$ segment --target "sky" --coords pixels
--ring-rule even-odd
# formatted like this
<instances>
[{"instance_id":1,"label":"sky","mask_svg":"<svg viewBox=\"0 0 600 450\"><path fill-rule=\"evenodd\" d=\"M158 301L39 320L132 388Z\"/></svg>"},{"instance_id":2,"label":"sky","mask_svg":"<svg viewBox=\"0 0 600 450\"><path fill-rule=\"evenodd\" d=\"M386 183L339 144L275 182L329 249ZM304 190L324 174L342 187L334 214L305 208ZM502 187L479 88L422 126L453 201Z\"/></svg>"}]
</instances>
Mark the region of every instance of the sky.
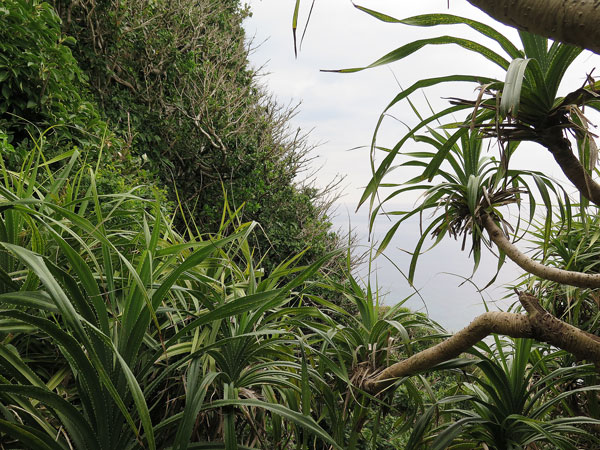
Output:
<instances>
[{"instance_id":1,"label":"sky","mask_svg":"<svg viewBox=\"0 0 600 450\"><path fill-rule=\"evenodd\" d=\"M482 74L503 79L502 70L483 58L452 45L426 47L405 59L390 65L350 74L327 73L319 70L364 67L400 45L422 38L452 34L481 41L480 35L463 25L426 28L384 23L356 9L349 0L316 0L308 28L297 59L294 55L291 25L295 0L246 0L253 14L244 24L251 48L250 61L261 73L261 81L281 104L301 105L291 125L311 132L309 140L317 146L312 152L312 168L319 169L314 182L319 186L325 186L337 177L342 176L342 196L336 203L335 226L343 230L352 227L364 251L368 246L368 207L355 212L361 194L370 177L369 148L377 120L393 97L419 79L452 74ZM383 257L377 258L371 281L379 285L386 304L394 304L412 295L405 305L424 311L450 331L457 331L485 310L484 299L490 309L505 308L515 301L501 285L516 280L521 271L510 262L502 268L496 284L481 294L475 286L484 287L496 272L496 258L488 253L470 282L464 281L472 275L472 265L467 252L461 252L459 243L448 239L420 258L414 287L409 286L404 276L408 271L411 251L419 238L419 223L415 221L402 225ZM416 1L362 0L361 5L398 18L429 13L449 13L489 23L517 43L517 32L494 21L464 0L428 0ZM453 84L427 90L410 96L418 110L426 114L431 106L435 111L449 106L447 97L476 98L473 84ZM404 134L408 126L419 122L407 102L392 108L378 136L377 144L392 147ZM535 168L559 179L564 178L546 150L534 145L521 149L514 163L518 167ZM585 53L579 59L574 70L568 74L565 84L573 90L583 85L586 76L599 61L597 56ZM392 223L383 216L376 221L373 241L380 240ZM303 0L298 32L301 36L311 0ZM403 198L397 207L410 207L418 198L414 196ZM408 178L409 172L397 175Z\"/></svg>"}]
</instances>

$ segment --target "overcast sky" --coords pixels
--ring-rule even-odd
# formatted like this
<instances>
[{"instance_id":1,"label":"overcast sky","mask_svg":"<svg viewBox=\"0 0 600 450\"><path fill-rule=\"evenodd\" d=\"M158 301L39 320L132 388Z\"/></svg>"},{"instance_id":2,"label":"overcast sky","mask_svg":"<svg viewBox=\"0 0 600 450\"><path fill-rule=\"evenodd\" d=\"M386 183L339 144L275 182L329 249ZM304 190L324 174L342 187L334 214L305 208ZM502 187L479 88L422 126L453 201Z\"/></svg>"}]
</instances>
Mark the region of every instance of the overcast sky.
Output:
<instances>
[{"instance_id":1,"label":"overcast sky","mask_svg":"<svg viewBox=\"0 0 600 450\"><path fill-rule=\"evenodd\" d=\"M349 219L362 241L366 243L368 210L364 208L353 214L363 189L370 178L369 146L374 128L381 112L396 94L419 79L452 74L485 74L490 77L503 78L502 70L486 60L456 46L430 46L392 65L350 74L323 73L319 69L335 69L365 66L392 50L411 41L428 37L452 34L481 41L481 36L464 26L422 28L383 23L354 8L349 0L316 0L311 20L298 59L294 58L291 24L295 0L246 0L254 14L245 23L246 33L256 47L250 58L254 67L263 67L263 82L281 103L302 103L292 126L311 131L311 142L320 144L313 153L315 167L320 167L316 183L324 187L338 175L345 176L343 196L339 202L335 224L347 228ZM450 330L458 330L484 310L480 295L474 287L457 276L469 276L472 268L465 253L460 252L459 244L450 240L427 254L419 264L419 275L415 283L432 317ZM382 0L364 0L361 5L400 18L427 13L442 12L471 18L493 25L516 43L519 39L516 31L497 23L463 0L446 0L396 1ZM426 91L427 99L419 92L410 97L424 114L428 111L427 100L437 111L449 105L443 97L475 98L474 84L440 86ZM378 259L377 281L388 294L385 303L395 303L413 292L394 265L384 259ZM386 120L377 143L391 147L406 131L406 124L417 124L416 117L405 102L392 110L393 117ZM399 268L407 272L409 258L403 250L412 250L419 235L418 223L411 223L401 228L386 254ZM539 147L532 146L522 149L515 163L524 167L535 168L557 178L561 176L548 152ZM570 91L580 87L599 57L587 53L579 58L576 69L569 74L566 84ZM496 260L488 254L473 280L480 286L485 285L495 271ZM499 300L506 292L499 288L487 290L483 297L489 301ZM509 264L500 275L503 281L513 280L519 271ZM376 224L376 236L382 236L391 223L381 217ZM303 26L311 0L304 0L299 23ZM417 309L423 309L423 301L412 298L408 305ZM411 203L415 197L403 200Z\"/></svg>"}]
</instances>

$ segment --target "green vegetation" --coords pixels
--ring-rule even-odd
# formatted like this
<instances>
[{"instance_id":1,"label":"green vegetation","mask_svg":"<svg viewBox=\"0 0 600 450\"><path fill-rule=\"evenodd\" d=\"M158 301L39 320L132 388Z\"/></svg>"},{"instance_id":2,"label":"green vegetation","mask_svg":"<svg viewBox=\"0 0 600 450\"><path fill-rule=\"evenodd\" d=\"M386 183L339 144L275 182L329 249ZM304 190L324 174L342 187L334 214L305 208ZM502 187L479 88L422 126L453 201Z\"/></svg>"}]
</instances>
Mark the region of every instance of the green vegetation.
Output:
<instances>
[{"instance_id":1,"label":"green vegetation","mask_svg":"<svg viewBox=\"0 0 600 450\"><path fill-rule=\"evenodd\" d=\"M452 74L420 80L396 95L383 112L375 130L372 148L373 176L359 204L370 202L371 225L382 211L396 221L379 246L382 253L406 220L414 216L429 217L413 252L408 277L411 282L418 268L417 261L431 238L434 246L448 236L462 241L462 249L470 249L476 271L484 245L497 253L499 270L508 257L526 272L515 291L520 304L511 312L487 312L447 340L398 363L380 365L360 385L372 395L393 387L414 374L455 366L461 353L471 353L478 369L465 371L454 395L443 395L415 422L405 448L568 448L597 448L596 431L599 423L598 369L600 365L599 305L594 294L600 286L595 263L597 252L597 207L600 203L599 186L595 180L598 155L591 123L585 112L600 109L598 98L599 84L589 75L584 87L576 86L564 98L558 95L565 73L583 49L521 31L518 46L492 27L472 20L447 14L427 14L400 20L357 5L358 9L384 22L423 27L465 24L481 36L476 42L454 34L411 41L363 68L343 69L338 72L354 72L402 60L425 46L455 44L503 68L505 80L494 79L483 73L475 75ZM479 92L475 99L454 98L449 85L450 107L421 116L410 99L411 94L425 88L452 82L475 83ZM578 192L578 199L569 196L570 187L538 171L513 168L512 159L525 141L535 142L549 151L562 171ZM376 141L387 111L405 100L417 115L419 121L391 148L381 148ZM423 192L417 205L406 211L391 211L387 203L415 191ZM524 239L533 242L537 247L530 257L512 243ZM400 180L392 168L400 166L415 169L412 178ZM498 149L483 151L483 142L495 141ZM419 151L408 150L408 142L421 144ZM489 347L483 339L492 334L495 344ZM498 335L511 338L507 345Z\"/></svg>"},{"instance_id":2,"label":"green vegetation","mask_svg":"<svg viewBox=\"0 0 600 450\"><path fill-rule=\"evenodd\" d=\"M505 81L456 75L420 81L396 97L390 107L420 88L448 81L484 82L478 100L458 99L447 110L422 118L377 165L362 202L375 198L382 187L395 189L391 196L422 189L424 201L411 211L394 213L397 222L380 246L382 251L406 219L425 210L436 212L417 245L409 271L413 277L422 247L431 233L438 242L447 235L469 240L476 267L483 246L498 246L500 266L507 256L526 270L517 294L521 305L511 312L489 312L452 337L425 315L397 305L385 308L374 285L355 279L351 249L344 248L328 223L326 193L294 183L310 146L306 137L289 130L294 111L279 107L258 84L248 65L241 20L249 12L236 1L214 0L160 2L99 0L69 1L6 0L0 6L0 448L27 449L448 449L597 449L600 422L597 253L598 248L595 171L597 151L582 107L599 108L595 80L563 98L556 96L560 81L579 49L522 32L519 47L486 25L449 15L426 15L401 21L361 8L382 21L428 26L464 23L500 44L506 55L458 37L443 37L407 44L371 66L400 59L428 44L457 43L499 64L507 73ZM538 172L511 168L511 157L525 139L545 145L581 193L579 200L570 199L567 188ZM412 180L391 180L390 166L398 163L415 167L423 173ZM510 237L530 239L537 248L529 258L510 243ZM481 141L491 137L500 141L500 157L486 155ZM404 144L412 139L430 146L429 151L405 153ZM527 207L526 219L513 224L505 211ZM569 131L579 153L574 157L565 132ZM382 207L373 201L372 219Z\"/></svg>"},{"instance_id":3,"label":"green vegetation","mask_svg":"<svg viewBox=\"0 0 600 450\"><path fill-rule=\"evenodd\" d=\"M250 421L236 432L234 406L252 407L261 421L264 411L273 411L327 440L327 435L309 418L275 400L300 394L301 365L294 356L294 349L302 343L293 326L284 325L303 316L320 316L318 309L285 308L300 294L295 290L323 264L325 258L306 268L292 268L287 261L267 276L253 266L247 237L254 225L246 222L226 237L217 235L194 239L183 238L171 228L172 219L164 214L158 201L148 202L145 213L123 207L127 201L145 201L130 194L98 196L92 169L84 165L73 174L79 155L75 151L63 170L43 184L35 183L40 153L34 151L26 173L3 172L2 268L2 313L3 418L0 423L7 445L14 439L31 448L112 448L185 446L193 434L203 440L224 439L227 445L241 433L249 440L264 438ZM85 171L92 171L91 190L83 197L74 186ZM198 427L195 417L201 412L200 421L225 420L229 428ZM108 208L127 228L110 228L111 217L102 214ZM283 434L295 433L284 427Z\"/></svg>"},{"instance_id":4,"label":"green vegetation","mask_svg":"<svg viewBox=\"0 0 600 450\"><path fill-rule=\"evenodd\" d=\"M310 263L339 245L338 238L330 229L327 194L312 187L295 184L294 179L304 165L310 146L305 135L289 126L295 110L280 106L258 85L257 76L249 67L241 22L248 12L237 0L219 0L152 2L137 0L125 2L92 0L81 2L66 1L56 3L66 32L78 40L72 51L88 79L93 96L114 132L124 143L118 154L119 158L143 157L149 170L161 178L171 200L183 206L175 222L179 230L186 230L186 219L192 229L215 233L220 227L224 198L235 209L242 208L244 220L256 220L262 227L252 235L253 246L263 259L263 265L270 270L289 256L308 248L302 260Z\"/></svg>"}]
</instances>

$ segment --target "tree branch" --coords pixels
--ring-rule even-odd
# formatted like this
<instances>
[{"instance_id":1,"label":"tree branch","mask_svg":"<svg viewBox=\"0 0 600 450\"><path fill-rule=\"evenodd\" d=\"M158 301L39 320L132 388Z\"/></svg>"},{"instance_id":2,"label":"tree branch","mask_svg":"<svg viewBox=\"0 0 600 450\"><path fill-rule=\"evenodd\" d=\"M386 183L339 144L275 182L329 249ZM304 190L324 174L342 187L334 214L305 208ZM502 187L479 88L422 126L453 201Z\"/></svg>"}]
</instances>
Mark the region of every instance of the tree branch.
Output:
<instances>
[{"instance_id":1,"label":"tree branch","mask_svg":"<svg viewBox=\"0 0 600 450\"><path fill-rule=\"evenodd\" d=\"M582 288L600 288L600 274L590 274L560 269L543 265L535 261L523 253L513 244L509 240L489 215L485 214L481 218L484 227L488 233L491 240L514 262L525 271L535 275L543 279Z\"/></svg>"},{"instance_id":2,"label":"tree branch","mask_svg":"<svg viewBox=\"0 0 600 450\"><path fill-rule=\"evenodd\" d=\"M585 359L598 364L600 360L600 338L596 336L583 331L556 318L543 309L540 305L537 298L529 294L517 292L520 301L527 313L523 314L500 312L487 312L474 319L467 327L440 343L388 367L379 373L364 380L361 387L366 391L377 394L393 384L397 379L415 374L430 369L443 362L456 357L469 349L475 344L491 334L500 334L516 338L532 338L538 341L544 342L572 353L579 359Z\"/></svg>"},{"instance_id":3,"label":"tree branch","mask_svg":"<svg viewBox=\"0 0 600 450\"><path fill-rule=\"evenodd\" d=\"M526 316L520 314L501 312L486 312L476 318L465 328L444 341L434 346L420 352L407 359L392 365L385 369L374 378L370 378L364 381L363 387L366 391L374 393L380 392L392 384L399 378L411 375L426 370L446 361L456 357L467 350L490 334L494 333L517 337L532 337L532 332Z\"/></svg>"},{"instance_id":4,"label":"tree branch","mask_svg":"<svg viewBox=\"0 0 600 450\"><path fill-rule=\"evenodd\" d=\"M577 157L573 153L570 142L564 137L562 129L558 127L552 127L537 137L536 141L547 148L551 153L565 175L583 196L600 207L600 185L593 180L589 172L583 166Z\"/></svg>"},{"instance_id":5,"label":"tree branch","mask_svg":"<svg viewBox=\"0 0 600 450\"><path fill-rule=\"evenodd\" d=\"M600 54L600 28L598 24L600 20L600 2L592 0L467 0L473 5L497 20L507 25L559 41L572 44Z\"/></svg>"}]
</instances>

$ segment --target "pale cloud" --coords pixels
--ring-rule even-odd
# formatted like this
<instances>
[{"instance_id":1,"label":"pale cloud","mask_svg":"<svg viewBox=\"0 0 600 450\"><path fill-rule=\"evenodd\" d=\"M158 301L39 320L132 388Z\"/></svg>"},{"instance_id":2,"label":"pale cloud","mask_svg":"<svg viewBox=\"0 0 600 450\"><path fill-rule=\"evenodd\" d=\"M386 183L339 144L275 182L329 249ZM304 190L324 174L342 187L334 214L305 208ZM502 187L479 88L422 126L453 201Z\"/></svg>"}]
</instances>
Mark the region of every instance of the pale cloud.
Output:
<instances>
[{"instance_id":1,"label":"pale cloud","mask_svg":"<svg viewBox=\"0 0 600 450\"><path fill-rule=\"evenodd\" d=\"M355 9L348 0L317 0L306 37L298 59L294 59L291 32L291 17L295 1L269 0L254 0L250 2L254 17L246 22L247 34L255 36L255 42L266 41L251 56L256 67L266 63L264 81L283 103L302 100L302 107L294 123L305 129L313 129L312 136L315 142L326 142L315 151L323 165L319 182L324 185L337 173L345 175L351 180L347 201L358 201L360 190L368 181L369 151L353 152L350 157L346 150L360 146L369 146L378 116L400 90L399 81L404 89L418 79L442 75L450 69L475 72L488 63L481 61L468 67L461 58L456 56L460 51L449 46L428 48L394 65L351 74L322 73L320 69L335 69L366 65L398 46L418 37L439 35L440 31L431 28L425 29L383 23ZM381 1L366 1L363 5L399 17L405 17L423 12L423 6L402 1L402 7ZM387 126L383 128L380 143L391 147L406 128L393 120L386 120ZM447 106L447 101L439 98L450 94L447 87L428 91L428 99L434 107ZM405 123L414 123L416 117L404 104L391 111L396 119ZM473 96L472 87L458 87L452 91L453 95ZM425 112L429 106L423 96L416 96L414 102ZM446 1L430 2L440 10L444 9Z\"/></svg>"}]
</instances>

